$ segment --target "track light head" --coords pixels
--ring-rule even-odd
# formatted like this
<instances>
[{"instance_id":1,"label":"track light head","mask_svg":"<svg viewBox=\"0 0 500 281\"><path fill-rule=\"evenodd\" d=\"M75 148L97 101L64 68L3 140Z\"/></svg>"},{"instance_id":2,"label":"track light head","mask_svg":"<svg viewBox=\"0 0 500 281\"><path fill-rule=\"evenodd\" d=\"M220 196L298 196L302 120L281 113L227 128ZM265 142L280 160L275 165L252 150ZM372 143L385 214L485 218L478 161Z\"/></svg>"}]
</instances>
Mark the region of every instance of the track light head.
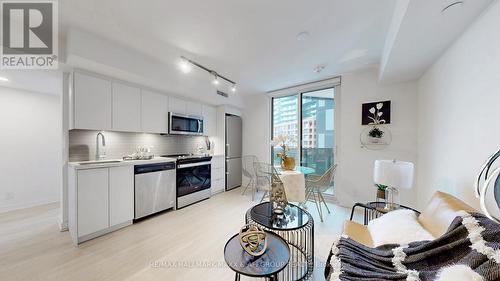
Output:
<instances>
[{"instance_id":1,"label":"track light head","mask_svg":"<svg viewBox=\"0 0 500 281\"><path fill-rule=\"evenodd\" d=\"M219 81L217 73L214 72L214 78L212 82L214 85L218 85L219 83Z\"/></svg>"},{"instance_id":2,"label":"track light head","mask_svg":"<svg viewBox=\"0 0 500 281\"><path fill-rule=\"evenodd\" d=\"M188 73L192 70L192 66L190 62L190 61L183 57L181 57L181 60L179 62L179 66L180 70L184 73Z\"/></svg>"}]
</instances>

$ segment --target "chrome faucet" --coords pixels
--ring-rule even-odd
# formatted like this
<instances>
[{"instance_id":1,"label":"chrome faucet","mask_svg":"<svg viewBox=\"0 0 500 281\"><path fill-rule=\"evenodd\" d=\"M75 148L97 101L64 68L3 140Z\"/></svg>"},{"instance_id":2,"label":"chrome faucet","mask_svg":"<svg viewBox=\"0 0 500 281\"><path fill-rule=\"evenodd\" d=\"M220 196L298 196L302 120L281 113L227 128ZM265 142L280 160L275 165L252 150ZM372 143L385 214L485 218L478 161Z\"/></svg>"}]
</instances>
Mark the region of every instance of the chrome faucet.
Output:
<instances>
[{"instance_id":1,"label":"chrome faucet","mask_svg":"<svg viewBox=\"0 0 500 281\"><path fill-rule=\"evenodd\" d=\"M96 138L96 160L102 160L106 158L106 154L105 147L106 146L105 137L103 133L104 132L98 132ZM102 138L102 147L100 144L99 140L99 136L103 137Z\"/></svg>"}]
</instances>

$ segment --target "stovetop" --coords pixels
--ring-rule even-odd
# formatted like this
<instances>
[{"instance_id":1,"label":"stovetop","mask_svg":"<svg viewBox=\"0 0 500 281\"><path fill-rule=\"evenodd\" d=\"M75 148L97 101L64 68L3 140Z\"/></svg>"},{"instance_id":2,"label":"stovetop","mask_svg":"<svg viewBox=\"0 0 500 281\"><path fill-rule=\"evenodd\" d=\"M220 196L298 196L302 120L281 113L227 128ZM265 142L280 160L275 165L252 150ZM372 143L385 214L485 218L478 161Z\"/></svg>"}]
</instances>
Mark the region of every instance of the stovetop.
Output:
<instances>
[{"instance_id":1,"label":"stovetop","mask_svg":"<svg viewBox=\"0 0 500 281\"><path fill-rule=\"evenodd\" d=\"M180 160L189 160L193 159L194 160L196 159L205 160L213 158L209 155L205 154L172 154L170 155L161 155L161 157L174 158L175 158L179 161Z\"/></svg>"}]
</instances>

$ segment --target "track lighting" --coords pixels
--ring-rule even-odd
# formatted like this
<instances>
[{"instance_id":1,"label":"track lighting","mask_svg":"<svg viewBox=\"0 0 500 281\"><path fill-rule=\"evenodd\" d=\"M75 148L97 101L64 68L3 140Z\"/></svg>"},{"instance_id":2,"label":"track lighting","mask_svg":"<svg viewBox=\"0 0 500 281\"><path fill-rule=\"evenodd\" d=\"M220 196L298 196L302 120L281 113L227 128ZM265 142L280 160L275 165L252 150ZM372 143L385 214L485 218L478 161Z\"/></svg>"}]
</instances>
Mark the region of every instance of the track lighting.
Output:
<instances>
[{"instance_id":1,"label":"track lighting","mask_svg":"<svg viewBox=\"0 0 500 281\"><path fill-rule=\"evenodd\" d=\"M214 76L214 78L212 82L214 85L219 85L218 75L215 73Z\"/></svg>"},{"instance_id":2,"label":"track lighting","mask_svg":"<svg viewBox=\"0 0 500 281\"><path fill-rule=\"evenodd\" d=\"M190 63L186 58L182 57L179 63L179 67L183 73L189 73L191 71L192 67Z\"/></svg>"},{"instance_id":3,"label":"track lighting","mask_svg":"<svg viewBox=\"0 0 500 281\"><path fill-rule=\"evenodd\" d=\"M221 75L214 70L208 68L202 65L183 56L180 56L181 60L179 62L179 66L180 70L184 73L187 73L191 71L193 65L209 73L214 77L212 81L212 84L216 85L216 86L220 84L221 79L227 82L232 85L231 90L232 92L236 92L236 82L233 81Z\"/></svg>"}]
</instances>

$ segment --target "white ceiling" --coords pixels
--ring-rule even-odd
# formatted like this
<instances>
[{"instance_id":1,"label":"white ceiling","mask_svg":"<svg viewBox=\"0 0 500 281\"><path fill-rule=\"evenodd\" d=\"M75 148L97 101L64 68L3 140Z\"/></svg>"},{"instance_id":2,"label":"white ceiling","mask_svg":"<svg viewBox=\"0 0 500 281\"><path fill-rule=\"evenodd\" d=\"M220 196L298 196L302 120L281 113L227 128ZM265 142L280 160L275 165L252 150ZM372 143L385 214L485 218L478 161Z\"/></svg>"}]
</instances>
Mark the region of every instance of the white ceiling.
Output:
<instances>
[{"instance_id":1,"label":"white ceiling","mask_svg":"<svg viewBox=\"0 0 500 281\"><path fill-rule=\"evenodd\" d=\"M317 0L313 1L295 0L218 0L204 1L194 0L172 1L159 0L143 1L121 0L65 0L59 2L62 31L74 27L82 29L139 51L165 63L166 67L174 67L179 55L185 55L236 81L239 87L239 92L247 94L260 93L305 82L317 80L378 64L380 59L395 0L368 1L364 0ZM306 40L300 41L295 37L301 31L308 31L310 35ZM321 73L314 73L313 68L319 64L327 65Z\"/></svg>"},{"instance_id":2,"label":"white ceiling","mask_svg":"<svg viewBox=\"0 0 500 281\"><path fill-rule=\"evenodd\" d=\"M456 5L442 13L444 8L457 1L453 0L410 1L404 0L398 2L387 37L387 41L380 70L380 80L386 83L417 80L467 28L494 0L464 0L462 5Z\"/></svg>"}]
</instances>

